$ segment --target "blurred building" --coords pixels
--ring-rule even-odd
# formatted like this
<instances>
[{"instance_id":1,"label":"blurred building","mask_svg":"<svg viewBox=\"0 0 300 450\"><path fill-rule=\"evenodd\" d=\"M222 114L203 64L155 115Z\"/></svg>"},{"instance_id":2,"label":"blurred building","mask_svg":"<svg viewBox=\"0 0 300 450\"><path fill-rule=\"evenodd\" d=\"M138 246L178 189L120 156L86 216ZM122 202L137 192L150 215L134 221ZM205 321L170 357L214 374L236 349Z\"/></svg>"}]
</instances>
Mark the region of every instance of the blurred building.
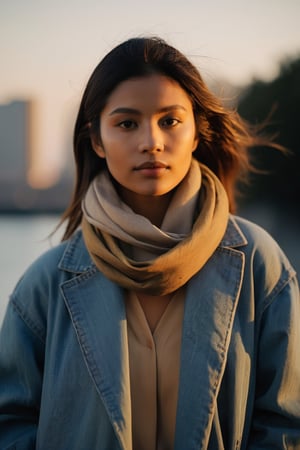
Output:
<instances>
[{"instance_id":1,"label":"blurred building","mask_svg":"<svg viewBox=\"0 0 300 450\"><path fill-rule=\"evenodd\" d=\"M70 175L65 174L59 179L57 183L45 189L35 189L29 185L28 181L31 167L32 167L36 153L34 122L34 107L33 102L16 100L6 104L0 105L0 212L57 212L63 210L69 201L71 188Z\"/></svg>"},{"instance_id":2,"label":"blurred building","mask_svg":"<svg viewBox=\"0 0 300 450\"><path fill-rule=\"evenodd\" d=\"M6 182L25 182L26 178L27 166L29 159L29 143L30 139L29 132L29 122L30 106L29 102L23 101L15 101L8 104L0 105L0 177L1 183Z\"/></svg>"}]
</instances>

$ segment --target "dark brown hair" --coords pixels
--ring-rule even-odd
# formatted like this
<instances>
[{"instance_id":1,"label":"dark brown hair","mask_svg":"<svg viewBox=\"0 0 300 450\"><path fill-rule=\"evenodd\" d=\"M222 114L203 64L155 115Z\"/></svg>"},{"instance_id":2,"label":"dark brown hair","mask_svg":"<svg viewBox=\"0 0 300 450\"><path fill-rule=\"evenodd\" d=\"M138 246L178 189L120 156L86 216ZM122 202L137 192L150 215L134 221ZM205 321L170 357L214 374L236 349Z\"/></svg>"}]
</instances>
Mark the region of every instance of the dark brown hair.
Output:
<instances>
[{"instance_id":1,"label":"dark brown hair","mask_svg":"<svg viewBox=\"0 0 300 450\"><path fill-rule=\"evenodd\" d=\"M91 136L98 136L100 115L112 91L122 82L134 77L140 77L155 73L164 75L178 82L190 97L193 107L197 130L199 135L199 144L193 156L208 166L219 178L227 191L231 212L235 212L236 204L236 185L241 175L247 173L251 165L248 154L248 149L255 145L261 144L262 140L251 131L249 126L242 120L236 111L225 108L219 99L209 90L195 66L180 52L161 39L156 37L148 38L132 38L119 45L109 52L96 67L87 84L81 102L75 126L73 143L76 168L76 181L72 199L69 206L63 215L60 224L66 222L66 228L63 240L69 238L79 226L82 218L81 203L91 181L106 165L105 160L97 156L91 145Z\"/></svg>"}]
</instances>

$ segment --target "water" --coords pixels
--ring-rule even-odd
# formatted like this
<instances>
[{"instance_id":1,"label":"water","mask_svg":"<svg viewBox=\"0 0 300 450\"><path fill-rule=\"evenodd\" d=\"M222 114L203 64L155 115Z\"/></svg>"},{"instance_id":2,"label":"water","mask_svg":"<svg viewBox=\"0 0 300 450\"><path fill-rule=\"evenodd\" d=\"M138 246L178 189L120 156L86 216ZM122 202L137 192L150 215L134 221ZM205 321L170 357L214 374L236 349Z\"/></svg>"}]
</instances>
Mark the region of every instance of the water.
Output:
<instances>
[{"instance_id":1,"label":"water","mask_svg":"<svg viewBox=\"0 0 300 450\"><path fill-rule=\"evenodd\" d=\"M32 262L44 251L60 241L61 233L57 232L51 240L47 237L58 223L59 217L55 216L24 216L20 215L12 216L0 216L0 268L1 278L0 315L0 324L2 320L8 299L17 281L27 267Z\"/></svg>"},{"instance_id":2,"label":"water","mask_svg":"<svg viewBox=\"0 0 300 450\"><path fill-rule=\"evenodd\" d=\"M60 241L61 232L58 232L50 241L47 237L53 230L60 217L52 216L0 216L0 278L1 282L0 301L0 323L1 323L9 296L18 279L31 262L44 251ZM286 253L299 274L300 272L300 251L299 228L299 222L291 221L274 214L266 213L266 209L259 211L257 208L255 212L246 212L246 216L265 227L277 240Z\"/></svg>"}]
</instances>

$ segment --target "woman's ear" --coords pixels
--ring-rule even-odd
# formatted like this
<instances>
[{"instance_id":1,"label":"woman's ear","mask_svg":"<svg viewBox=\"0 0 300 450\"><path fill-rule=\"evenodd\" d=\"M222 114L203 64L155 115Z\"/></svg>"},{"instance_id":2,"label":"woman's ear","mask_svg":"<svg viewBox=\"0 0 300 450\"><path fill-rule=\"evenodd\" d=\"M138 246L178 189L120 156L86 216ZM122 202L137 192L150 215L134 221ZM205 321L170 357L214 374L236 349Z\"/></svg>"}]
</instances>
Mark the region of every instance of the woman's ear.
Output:
<instances>
[{"instance_id":1,"label":"woman's ear","mask_svg":"<svg viewBox=\"0 0 300 450\"><path fill-rule=\"evenodd\" d=\"M92 147L95 152L100 158L104 158L106 157L104 149L102 145L98 136L92 135L91 137L91 141Z\"/></svg>"},{"instance_id":2,"label":"woman's ear","mask_svg":"<svg viewBox=\"0 0 300 450\"><path fill-rule=\"evenodd\" d=\"M197 134L194 139L194 143L192 151L193 152L197 149L199 142L199 137Z\"/></svg>"}]
</instances>

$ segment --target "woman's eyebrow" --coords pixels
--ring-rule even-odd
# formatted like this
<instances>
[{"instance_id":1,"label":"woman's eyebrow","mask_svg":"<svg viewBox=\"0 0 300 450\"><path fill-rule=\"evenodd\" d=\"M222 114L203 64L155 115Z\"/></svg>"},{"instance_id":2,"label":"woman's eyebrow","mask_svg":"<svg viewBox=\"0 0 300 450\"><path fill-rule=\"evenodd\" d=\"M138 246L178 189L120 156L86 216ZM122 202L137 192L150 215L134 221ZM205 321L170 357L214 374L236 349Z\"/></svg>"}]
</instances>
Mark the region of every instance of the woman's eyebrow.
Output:
<instances>
[{"instance_id":1,"label":"woman's eyebrow","mask_svg":"<svg viewBox=\"0 0 300 450\"><path fill-rule=\"evenodd\" d=\"M108 114L111 116L117 114L129 114L140 115L143 113L139 110L134 108L124 107L118 107ZM171 105L163 107L157 110L157 113L162 113L171 111L176 110L180 110L187 111L187 109L182 105L174 104L176 105Z\"/></svg>"},{"instance_id":2,"label":"woman's eyebrow","mask_svg":"<svg viewBox=\"0 0 300 450\"><path fill-rule=\"evenodd\" d=\"M123 107L119 107L113 110L113 111L108 114L111 116L117 114L132 114L139 115L142 113L138 110L133 108Z\"/></svg>"}]
</instances>

